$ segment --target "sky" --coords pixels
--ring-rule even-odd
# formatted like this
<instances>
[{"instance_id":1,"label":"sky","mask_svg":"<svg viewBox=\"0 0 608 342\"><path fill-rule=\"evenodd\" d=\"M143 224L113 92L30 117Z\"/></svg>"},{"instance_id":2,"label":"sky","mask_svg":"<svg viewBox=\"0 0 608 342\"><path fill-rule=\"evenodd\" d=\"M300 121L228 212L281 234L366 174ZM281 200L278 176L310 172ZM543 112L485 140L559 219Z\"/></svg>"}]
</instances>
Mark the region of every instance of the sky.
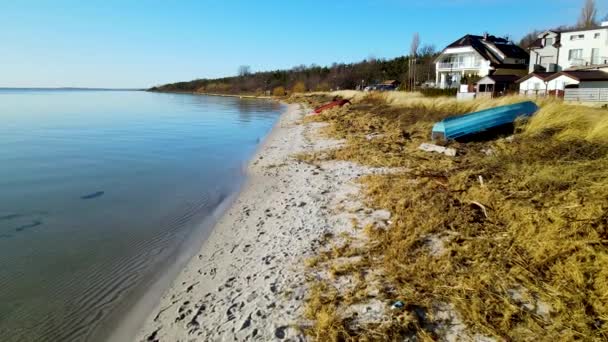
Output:
<instances>
[{"instance_id":1,"label":"sky","mask_svg":"<svg viewBox=\"0 0 608 342\"><path fill-rule=\"evenodd\" d=\"M517 41L529 31L576 23L583 0L281 0L183 0L179 1L157 0L89 0L85 1L53 0L42 1L24 0L15 1L1 0L0 5L0 87L89 87L144 88L170 82L235 75L240 65L249 65L253 71L282 69L304 64L330 65L334 62L357 62L369 57L390 58L407 54L413 33L418 31L422 44L432 44L439 50L465 34L482 34L486 32L501 36L508 35ZM608 15L608 0L598 0L599 17Z\"/></svg>"}]
</instances>

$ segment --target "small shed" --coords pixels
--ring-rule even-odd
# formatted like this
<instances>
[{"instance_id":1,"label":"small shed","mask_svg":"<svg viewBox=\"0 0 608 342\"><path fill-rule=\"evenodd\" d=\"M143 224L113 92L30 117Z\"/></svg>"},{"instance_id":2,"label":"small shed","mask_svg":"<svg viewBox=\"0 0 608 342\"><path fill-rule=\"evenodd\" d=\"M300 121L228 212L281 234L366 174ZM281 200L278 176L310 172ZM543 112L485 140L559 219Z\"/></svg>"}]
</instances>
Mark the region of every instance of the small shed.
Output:
<instances>
[{"instance_id":1,"label":"small shed","mask_svg":"<svg viewBox=\"0 0 608 342\"><path fill-rule=\"evenodd\" d=\"M582 71L563 71L553 75L547 79L548 83L549 89L564 90L567 88L608 88L608 73L600 70L588 70Z\"/></svg>"},{"instance_id":2,"label":"small shed","mask_svg":"<svg viewBox=\"0 0 608 342\"><path fill-rule=\"evenodd\" d=\"M486 96L493 97L502 96L510 92L516 91L517 89L516 81L521 77L517 75L488 75L479 80L476 85L476 90L477 96Z\"/></svg>"},{"instance_id":3,"label":"small shed","mask_svg":"<svg viewBox=\"0 0 608 342\"><path fill-rule=\"evenodd\" d=\"M382 82L381 85L388 86L392 86L396 88L397 87L402 83L397 80L386 80Z\"/></svg>"},{"instance_id":4,"label":"small shed","mask_svg":"<svg viewBox=\"0 0 608 342\"><path fill-rule=\"evenodd\" d=\"M376 86L376 90L382 90L386 91L395 90L399 87L401 83L399 81L395 80L386 80Z\"/></svg>"},{"instance_id":5,"label":"small shed","mask_svg":"<svg viewBox=\"0 0 608 342\"><path fill-rule=\"evenodd\" d=\"M548 87L548 82L549 78L555 75L555 72L533 72L523 77L516 81L519 85L519 93L522 95L526 95L543 96L552 91Z\"/></svg>"}]
</instances>

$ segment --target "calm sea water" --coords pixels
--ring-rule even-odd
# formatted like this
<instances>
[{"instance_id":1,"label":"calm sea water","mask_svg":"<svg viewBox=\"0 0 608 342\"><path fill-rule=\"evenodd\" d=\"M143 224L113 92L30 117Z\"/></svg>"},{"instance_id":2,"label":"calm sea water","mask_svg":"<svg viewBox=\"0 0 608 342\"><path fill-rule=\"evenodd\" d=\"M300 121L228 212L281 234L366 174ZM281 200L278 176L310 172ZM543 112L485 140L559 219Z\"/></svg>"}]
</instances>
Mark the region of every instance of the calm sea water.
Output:
<instances>
[{"instance_id":1,"label":"calm sea water","mask_svg":"<svg viewBox=\"0 0 608 342\"><path fill-rule=\"evenodd\" d=\"M47 341L94 340L101 337L111 321L118 321L147 289L191 244L198 243L207 230L206 225L219 206L238 190L243 178L243 166L272 126L282 108L279 104L269 101L128 91L12 90L3 89L0 95L0 341Z\"/></svg>"}]
</instances>

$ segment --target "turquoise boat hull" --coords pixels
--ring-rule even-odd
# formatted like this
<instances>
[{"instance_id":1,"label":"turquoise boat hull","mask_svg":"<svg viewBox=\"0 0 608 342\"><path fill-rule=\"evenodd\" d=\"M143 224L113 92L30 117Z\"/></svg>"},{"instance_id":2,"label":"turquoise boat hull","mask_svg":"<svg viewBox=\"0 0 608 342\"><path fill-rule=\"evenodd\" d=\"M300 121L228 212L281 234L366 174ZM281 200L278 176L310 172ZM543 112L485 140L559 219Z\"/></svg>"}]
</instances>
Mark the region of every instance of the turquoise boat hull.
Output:
<instances>
[{"instance_id":1,"label":"turquoise boat hull","mask_svg":"<svg viewBox=\"0 0 608 342\"><path fill-rule=\"evenodd\" d=\"M528 117L534 114L538 110L538 106L533 102L529 101L492 108L455 117L447 118L435 124L432 130L432 140L450 140L478 133L512 123L519 117Z\"/></svg>"}]
</instances>

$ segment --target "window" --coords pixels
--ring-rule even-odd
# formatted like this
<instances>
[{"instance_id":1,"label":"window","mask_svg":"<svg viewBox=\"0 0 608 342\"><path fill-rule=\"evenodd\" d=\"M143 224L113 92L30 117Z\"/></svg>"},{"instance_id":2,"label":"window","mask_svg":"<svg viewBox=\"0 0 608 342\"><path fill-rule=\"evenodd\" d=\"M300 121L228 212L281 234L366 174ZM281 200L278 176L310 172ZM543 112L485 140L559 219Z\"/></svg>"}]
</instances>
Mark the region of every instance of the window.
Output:
<instances>
[{"instance_id":1,"label":"window","mask_svg":"<svg viewBox=\"0 0 608 342\"><path fill-rule=\"evenodd\" d=\"M594 39L596 39L600 38L600 33L595 33L594 35Z\"/></svg>"},{"instance_id":2,"label":"window","mask_svg":"<svg viewBox=\"0 0 608 342\"><path fill-rule=\"evenodd\" d=\"M573 40L579 40L584 39L584 34L574 34L570 36L570 40L572 41Z\"/></svg>"},{"instance_id":3,"label":"window","mask_svg":"<svg viewBox=\"0 0 608 342\"><path fill-rule=\"evenodd\" d=\"M545 46L552 46L554 42L554 38L545 38Z\"/></svg>"},{"instance_id":4,"label":"window","mask_svg":"<svg viewBox=\"0 0 608 342\"><path fill-rule=\"evenodd\" d=\"M569 61L577 59L581 59L583 50L581 49L572 49L570 50L569 51L569 55L568 59Z\"/></svg>"}]
</instances>

